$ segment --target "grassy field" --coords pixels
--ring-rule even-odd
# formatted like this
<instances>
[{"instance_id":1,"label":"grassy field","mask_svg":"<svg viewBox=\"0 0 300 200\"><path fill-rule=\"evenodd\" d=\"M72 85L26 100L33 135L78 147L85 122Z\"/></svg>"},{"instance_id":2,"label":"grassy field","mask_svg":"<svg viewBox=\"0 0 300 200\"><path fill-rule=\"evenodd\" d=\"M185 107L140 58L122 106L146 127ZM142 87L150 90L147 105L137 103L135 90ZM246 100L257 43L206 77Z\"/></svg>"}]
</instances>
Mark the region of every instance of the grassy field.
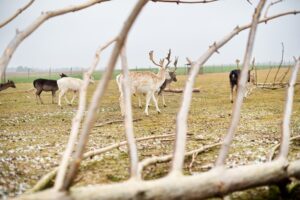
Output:
<instances>
[{"instance_id":1,"label":"grassy field","mask_svg":"<svg viewBox=\"0 0 300 200\"><path fill-rule=\"evenodd\" d=\"M58 165L70 132L71 121L77 109L77 102L72 106L64 105L62 110L55 104L51 104L51 93L42 93L44 105L37 104L33 92L23 92L33 87L31 83L16 83L17 89L10 88L0 93L0 198L6 196L15 196L22 193L34 185L42 176ZM272 147L280 142L281 125L286 89L270 90L256 89L243 105L239 127L226 162L227 166L233 166L265 162ZM193 95L188 124L188 132L187 151L206 145L221 141L228 128L231 117L232 105L229 100L229 92L228 73L211 73L198 76L195 86L202 91ZM125 146L84 161L83 162L75 186L109 183L128 179L128 155ZM133 117L141 121L134 122L134 129L136 137L174 133L176 116L181 102L181 94L166 93L166 101L168 106L164 108L160 100L159 103L162 113L158 115L152 105L149 110L149 116L145 116L142 110L138 108L137 98L133 97ZM125 140L123 123L114 123L100 127L94 127L90 135L87 150L93 150L116 142ZM122 119L120 112L118 100L119 95L116 83L113 79L109 85L98 111L96 124L112 120ZM138 146L140 160L155 155L163 155L171 153L173 148L173 140L160 140L140 142ZM260 188L234 193L231 199L278 199L276 191L270 192L265 186ZM213 165L219 149L214 148L209 151L199 154L192 170L196 172L208 170L202 166ZM291 126L291 136L300 135L300 89L298 84L295 90L294 107ZM150 179L164 176L168 171L169 164L158 164L146 168L143 175L145 179ZM300 159L299 142L295 141L291 146L289 159ZM172 84L171 88L183 88L187 76L181 75L178 82ZM260 82L264 81L267 71L262 69L258 73ZM184 173L189 174L188 167L192 158L186 158ZM89 86L88 100L90 100L96 84ZM275 75L271 73L270 80Z\"/></svg>"},{"instance_id":2,"label":"grassy field","mask_svg":"<svg viewBox=\"0 0 300 200\"><path fill-rule=\"evenodd\" d=\"M60 78L59 74L62 72L50 72L52 73L46 72L9 72L7 75L6 79L11 80L12 80L16 83L32 83L35 79L39 78L54 79L56 80ZM204 66L201 70L201 74L204 73L204 74L209 73L222 73L231 71L232 69L236 69L236 65L226 65L222 66ZM72 77L82 78L82 71L62 71L66 74ZM177 76L178 75L187 75L188 73L188 68L186 67L178 67L176 71ZM130 69L133 71L152 71L156 73L159 70L155 67L150 67L152 68L142 68ZM267 69L271 68L274 72L277 68L277 66L262 65L258 65L256 69ZM102 71L99 71L95 73L94 72L93 76L95 80L99 80L100 79L102 75ZM120 74L121 70L115 70L113 74L113 78L117 77L115 76L119 74ZM286 68L291 65L283 65L282 68Z\"/></svg>"}]
</instances>

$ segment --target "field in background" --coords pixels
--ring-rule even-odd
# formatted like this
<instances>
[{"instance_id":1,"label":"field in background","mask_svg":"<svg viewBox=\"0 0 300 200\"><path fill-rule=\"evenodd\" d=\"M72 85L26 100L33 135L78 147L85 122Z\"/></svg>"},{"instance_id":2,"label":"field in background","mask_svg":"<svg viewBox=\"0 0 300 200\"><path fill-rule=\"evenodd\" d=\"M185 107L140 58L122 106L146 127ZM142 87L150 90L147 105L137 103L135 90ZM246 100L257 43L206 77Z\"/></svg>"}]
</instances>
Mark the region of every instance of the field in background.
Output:
<instances>
[{"instance_id":1,"label":"field in background","mask_svg":"<svg viewBox=\"0 0 300 200\"><path fill-rule=\"evenodd\" d=\"M59 71L61 70L54 71L44 72L46 71L38 72L39 71L35 72L30 71L26 72L8 72L6 76L7 81L8 80L12 80L17 83L29 83L38 78L54 79L58 79L60 78L59 74L63 72L69 76L73 77L82 78L82 76L83 70L79 71L74 71L70 69L71 70L67 70ZM238 68L234 65L230 66L226 65L222 66L204 66L204 68L200 70L200 74L205 73L203 74L210 73L221 73L228 72L232 70ZM177 75L187 75L189 70L187 67L178 67L176 71ZM156 68L133 68L135 69L131 69L131 71L152 71L156 73L159 70ZM273 70L277 70L277 65L272 66L268 65L257 65L257 69L259 70L272 68ZM95 80L99 80L101 77L103 73L102 71L96 71L93 75L95 79ZM115 70L113 74L113 79L117 75L121 73L121 70ZM286 68L290 66L291 65L285 65L280 68Z\"/></svg>"},{"instance_id":2,"label":"field in background","mask_svg":"<svg viewBox=\"0 0 300 200\"><path fill-rule=\"evenodd\" d=\"M26 77L18 77L22 83L17 82L16 89L10 88L0 92L0 198L4 196L14 196L22 193L34 185L42 176L58 165L70 132L71 122L77 110L77 100L75 105L71 106L64 105L63 110L55 104L51 104L51 93L42 93L44 105L36 104L34 92L23 92L33 87L31 81L25 81ZM227 166L233 166L254 163L266 162L271 148L280 142L281 124L286 92L285 89L271 90L256 89L250 97L244 102L239 127L230 150L230 154L226 162ZM221 141L227 130L231 117L232 105L229 100L229 90L228 73L209 73L198 76L195 85L202 92L193 94L192 103L188 123L188 130L187 151ZM126 180L128 176L128 156L126 146L89 159L82 162L79 175L76 180L75 186L109 183ZM167 108L163 107L159 99L159 103L162 113L156 114L153 104L149 109L150 116L145 116L142 110L138 108L137 98L133 96L133 113L134 119L142 119L134 123L134 131L136 137L166 134L175 132L175 123L181 100L181 94L166 93ZM92 150L125 140L123 123L114 123L100 127L94 127L91 133L87 149ZM109 85L98 111L96 125L108 121L122 119L118 101L119 95L116 83L112 80ZM171 153L173 148L173 140L159 140L138 142L139 156L140 160L156 155L165 155ZM232 199L270 199L276 199L277 190L268 190L265 186L255 189L233 193ZM196 172L206 171L212 166L218 154L218 147L198 155L191 171ZM300 88L298 84L295 89L295 94L291 127L291 136L300 135ZM168 171L169 163L146 167L143 174L145 180L164 176ZM289 159L300 159L299 142L295 141L291 146ZM172 88L183 88L187 76L181 75L176 83L172 84ZM263 82L268 71L263 69L258 71L259 82ZM88 100L90 100L98 82L89 86L88 95ZM185 174L190 174L188 167L192 158L186 158L184 170ZM275 69L270 75L269 80L273 80ZM286 70L282 68L280 75Z\"/></svg>"}]
</instances>

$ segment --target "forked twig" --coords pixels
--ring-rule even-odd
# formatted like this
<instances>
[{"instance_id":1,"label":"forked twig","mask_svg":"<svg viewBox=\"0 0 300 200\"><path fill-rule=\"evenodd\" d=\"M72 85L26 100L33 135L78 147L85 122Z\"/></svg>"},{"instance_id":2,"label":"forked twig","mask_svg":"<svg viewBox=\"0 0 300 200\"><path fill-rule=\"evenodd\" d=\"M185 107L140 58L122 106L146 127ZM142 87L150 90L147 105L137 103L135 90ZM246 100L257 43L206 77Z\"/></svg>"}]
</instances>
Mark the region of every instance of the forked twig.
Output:
<instances>
[{"instance_id":1,"label":"forked twig","mask_svg":"<svg viewBox=\"0 0 300 200\"><path fill-rule=\"evenodd\" d=\"M278 0L273 2L272 2L267 6L264 16L264 18L267 18L268 12L270 7L278 3L282 2L282 0Z\"/></svg>"}]
</instances>

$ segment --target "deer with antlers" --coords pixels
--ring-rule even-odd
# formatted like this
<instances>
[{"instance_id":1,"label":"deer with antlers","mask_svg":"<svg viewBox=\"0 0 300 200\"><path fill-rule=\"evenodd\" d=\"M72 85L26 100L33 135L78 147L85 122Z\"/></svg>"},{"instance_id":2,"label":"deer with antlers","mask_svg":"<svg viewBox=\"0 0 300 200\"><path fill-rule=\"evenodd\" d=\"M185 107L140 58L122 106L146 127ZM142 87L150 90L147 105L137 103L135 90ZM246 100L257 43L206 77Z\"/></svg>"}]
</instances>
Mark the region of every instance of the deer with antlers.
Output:
<instances>
[{"instance_id":1,"label":"deer with antlers","mask_svg":"<svg viewBox=\"0 0 300 200\"><path fill-rule=\"evenodd\" d=\"M171 50L170 49L166 58L160 59L159 63L156 62L153 57L153 51L149 51L149 58L152 62L155 65L159 67L159 70L157 74L154 73L149 71L138 72L134 71L129 74L130 81L129 85L131 89L131 93L135 95L144 94L146 94L146 101L145 114L149 116L148 109L151 98L154 102L156 109L156 110L159 114L161 112L158 106L157 100L154 93L160 91L160 87L163 85L166 80L170 80L171 79L168 66L171 62L170 58L171 54ZM116 78L116 81L118 85L120 93L120 104L122 115L124 115L123 100L123 92L122 88L123 74L119 74ZM176 66L178 58L176 58L174 63ZM141 107L141 102L139 97L139 107ZM165 61L167 61L166 65Z\"/></svg>"}]
</instances>

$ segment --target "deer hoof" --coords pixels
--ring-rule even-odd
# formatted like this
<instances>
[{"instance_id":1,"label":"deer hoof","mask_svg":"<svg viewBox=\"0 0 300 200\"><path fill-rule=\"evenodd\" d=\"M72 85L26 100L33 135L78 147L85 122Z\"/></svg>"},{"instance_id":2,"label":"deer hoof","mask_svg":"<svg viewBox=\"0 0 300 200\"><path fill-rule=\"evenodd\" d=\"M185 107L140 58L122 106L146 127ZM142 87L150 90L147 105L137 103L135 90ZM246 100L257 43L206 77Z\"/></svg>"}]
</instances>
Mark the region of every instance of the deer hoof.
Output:
<instances>
[{"instance_id":1,"label":"deer hoof","mask_svg":"<svg viewBox=\"0 0 300 200\"><path fill-rule=\"evenodd\" d=\"M163 106L166 107L168 106L164 104Z\"/></svg>"}]
</instances>

